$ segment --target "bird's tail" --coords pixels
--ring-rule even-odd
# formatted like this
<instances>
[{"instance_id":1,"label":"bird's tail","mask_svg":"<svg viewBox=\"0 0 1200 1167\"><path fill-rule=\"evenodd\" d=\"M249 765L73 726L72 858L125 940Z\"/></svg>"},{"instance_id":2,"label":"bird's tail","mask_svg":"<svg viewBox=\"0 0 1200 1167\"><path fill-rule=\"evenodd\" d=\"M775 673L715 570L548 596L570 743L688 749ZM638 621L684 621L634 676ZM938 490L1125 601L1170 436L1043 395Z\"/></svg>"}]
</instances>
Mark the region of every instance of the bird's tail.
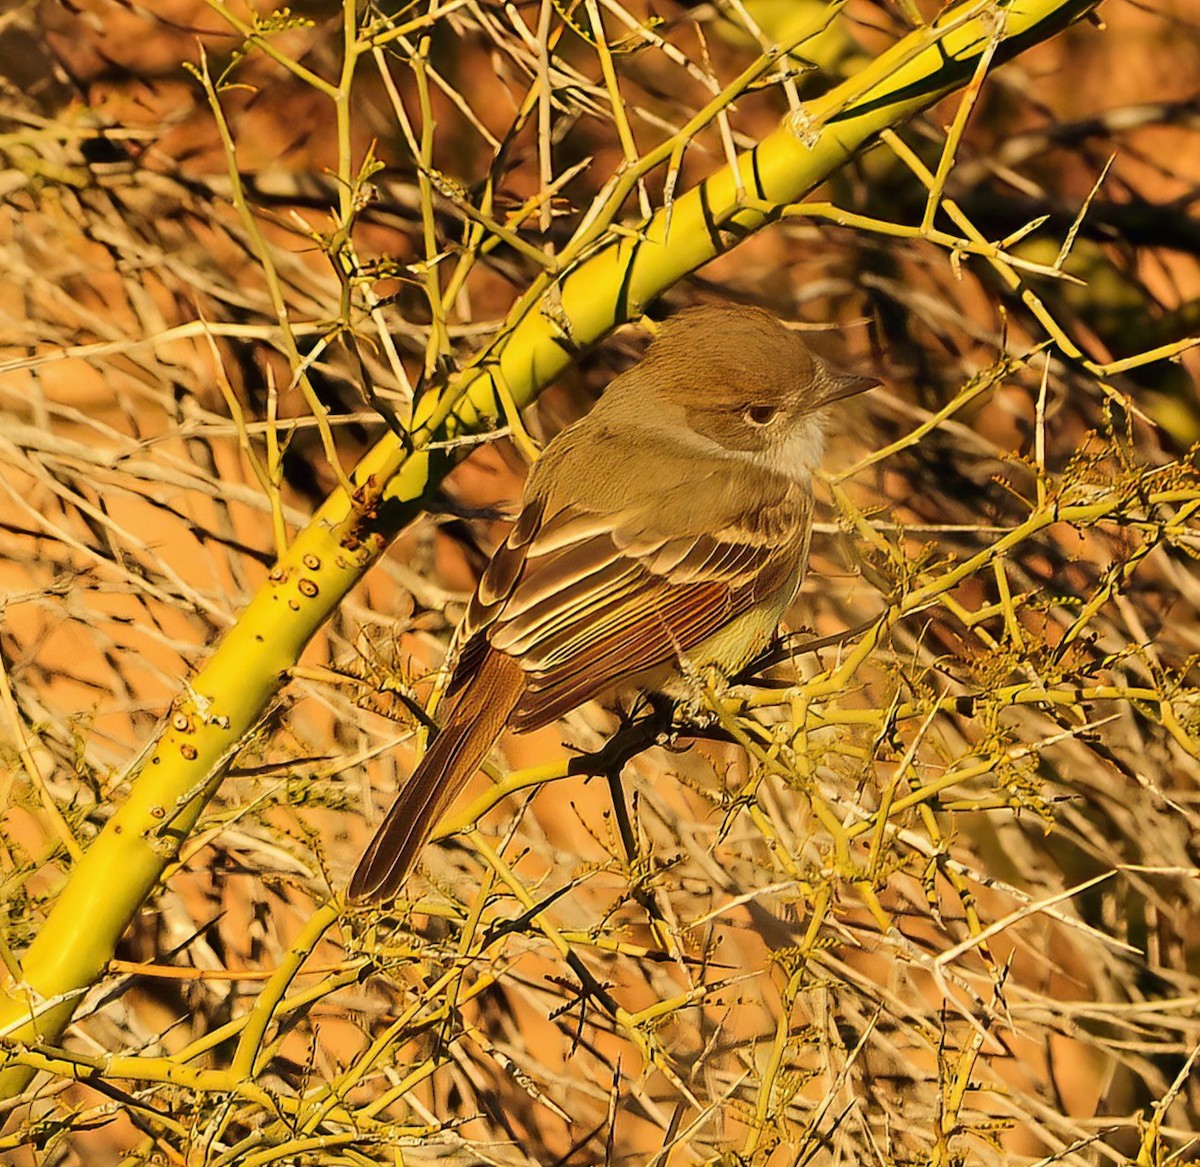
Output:
<instances>
[{"instance_id":1,"label":"bird's tail","mask_svg":"<svg viewBox=\"0 0 1200 1167\"><path fill-rule=\"evenodd\" d=\"M379 903L393 898L400 890L434 828L464 785L480 766L505 727L525 688L523 669L508 655L491 650L449 711L442 729L393 803L359 863L350 882L349 897L352 902Z\"/></svg>"}]
</instances>

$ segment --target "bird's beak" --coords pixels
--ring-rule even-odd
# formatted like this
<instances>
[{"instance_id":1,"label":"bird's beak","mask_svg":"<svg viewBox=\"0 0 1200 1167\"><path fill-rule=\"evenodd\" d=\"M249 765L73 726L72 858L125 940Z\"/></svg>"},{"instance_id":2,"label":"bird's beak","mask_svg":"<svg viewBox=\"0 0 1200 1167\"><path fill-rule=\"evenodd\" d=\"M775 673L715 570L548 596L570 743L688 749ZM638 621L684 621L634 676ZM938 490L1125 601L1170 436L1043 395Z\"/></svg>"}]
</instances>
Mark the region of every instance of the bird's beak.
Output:
<instances>
[{"instance_id":1,"label":"bird's beak","mask_svg":"<svg viewBox=\"0 0 1200 1167\"><path fill-rule=\"evenodd\" d=\"M861 393L881 385L881 381L874 377L844 373L829 370L826 375L820 396L820 405L823 406Z\"/></svg>"}]
</instances>

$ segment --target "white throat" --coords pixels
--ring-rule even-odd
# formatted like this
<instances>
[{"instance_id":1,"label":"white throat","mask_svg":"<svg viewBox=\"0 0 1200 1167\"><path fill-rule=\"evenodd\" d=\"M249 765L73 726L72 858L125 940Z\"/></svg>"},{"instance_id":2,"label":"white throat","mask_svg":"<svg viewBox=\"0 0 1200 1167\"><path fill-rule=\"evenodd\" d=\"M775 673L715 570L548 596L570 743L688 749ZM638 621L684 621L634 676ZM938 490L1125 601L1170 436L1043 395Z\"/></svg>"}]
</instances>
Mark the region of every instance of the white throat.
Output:
<instances>
[{"instance_id":1,"label":"white throat","mask_svg":"<svg viewBox=\"0 0 1200 1167\"><path fill-rule=\"evenodd\" d=\"M748 452L742 455L755 463L796 481L806 483L810 480L812 473L820 464L825 449L825 432L819 421L810 417L801 425L792 430L783 440L761 451Z\"/></svg>"}]
</instances>

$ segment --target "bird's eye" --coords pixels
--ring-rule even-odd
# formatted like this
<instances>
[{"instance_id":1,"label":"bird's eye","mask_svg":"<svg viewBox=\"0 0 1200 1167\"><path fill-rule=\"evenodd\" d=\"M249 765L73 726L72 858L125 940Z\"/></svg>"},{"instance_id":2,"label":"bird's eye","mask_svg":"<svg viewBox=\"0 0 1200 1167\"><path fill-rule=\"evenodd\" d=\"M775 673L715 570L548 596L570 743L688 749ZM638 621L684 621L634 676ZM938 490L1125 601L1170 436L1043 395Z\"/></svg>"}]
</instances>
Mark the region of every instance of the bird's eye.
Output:
<instances>
[{"instance_id":1,"label":"bird's eye","mask_svg":"<svg viewBox=\"0 0 1200 1167\"><path fill-rule=\"evenodd\" d=\"M771 423L779 414L779 408L773 405L765 404L747 406L743 413L744 419L752 425L761 427Z\"/></svg>"}]
</instances>

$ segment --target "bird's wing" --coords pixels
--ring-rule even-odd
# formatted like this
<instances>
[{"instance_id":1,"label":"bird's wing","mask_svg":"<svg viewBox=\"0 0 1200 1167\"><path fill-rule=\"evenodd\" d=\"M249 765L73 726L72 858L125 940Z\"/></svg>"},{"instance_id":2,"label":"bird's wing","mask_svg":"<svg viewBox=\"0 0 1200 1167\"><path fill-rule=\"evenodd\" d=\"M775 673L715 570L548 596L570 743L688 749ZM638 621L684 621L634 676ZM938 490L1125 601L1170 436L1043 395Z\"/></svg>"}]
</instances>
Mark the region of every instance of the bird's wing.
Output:
<instances>
[{"instance_id":1,"label":"bird's wing","mask_svg":"<svg viewBox=\"0 0 1200 1167\"><path fill-rule=\"evenodd\" d=\"M680 499L659 499L605 514L567 506L548 518L533 499L485 572L467 617L465 642L447 697L451 702L462 692L491 649L517 660L526 675L526 689L509 724L523 730L545 724L637 673L683 657L731 621L799 580L807 555L811 505L809 491L781 477L753 505L734 507L722 502L717 515L688 515L689 522L679 522Z\"/></svg>"}]
</instances>

